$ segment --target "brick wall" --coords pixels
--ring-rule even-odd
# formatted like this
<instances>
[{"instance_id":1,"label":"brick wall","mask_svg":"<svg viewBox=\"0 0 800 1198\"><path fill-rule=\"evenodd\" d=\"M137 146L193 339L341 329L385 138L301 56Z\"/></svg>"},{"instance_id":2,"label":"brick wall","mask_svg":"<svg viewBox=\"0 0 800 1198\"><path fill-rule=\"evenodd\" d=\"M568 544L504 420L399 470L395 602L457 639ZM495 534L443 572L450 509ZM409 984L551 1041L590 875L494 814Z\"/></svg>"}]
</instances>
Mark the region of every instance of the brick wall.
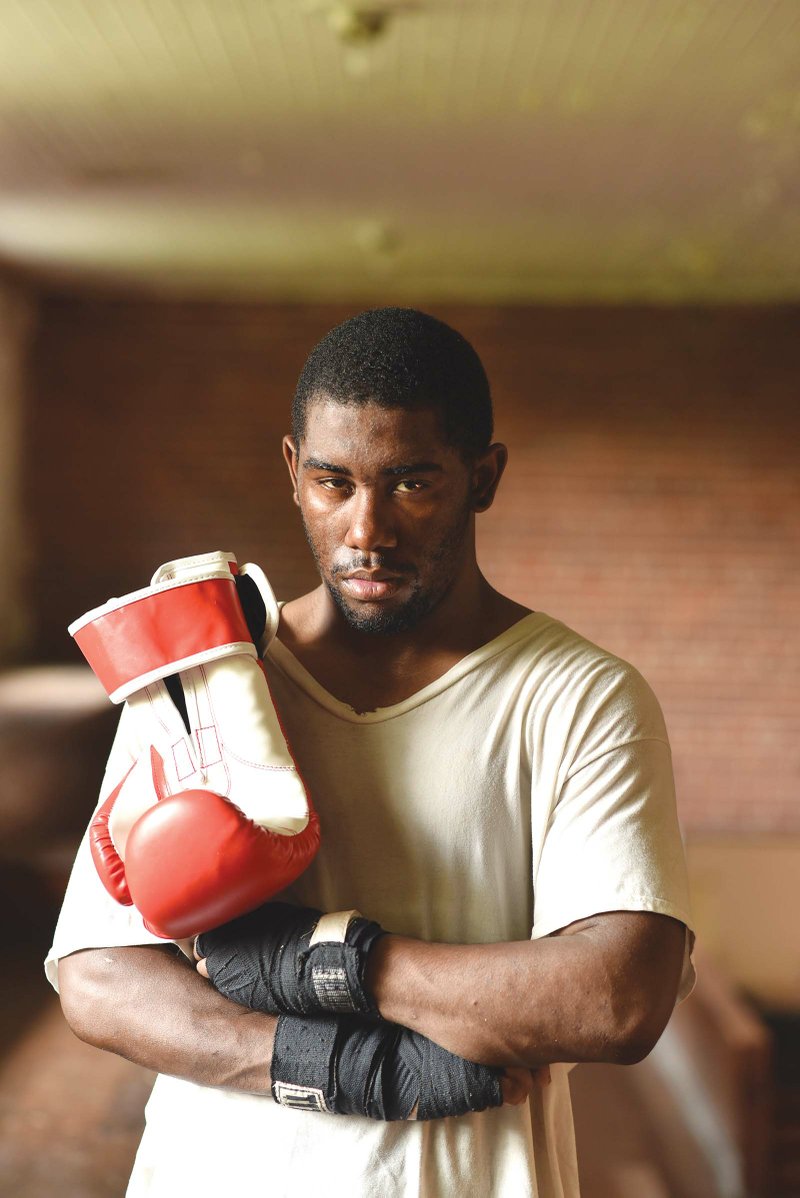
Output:
<instances>
[{"instance_id":1,"label":"brick wall","mask_svg":"<svg viewBox=\"0 0 800 1198\"><path fill-rule=\"evenodd\" d=\"M557 616L638 665L663 700L674 748L682 818L688 829L799 831L800 681L795 626L800 605L798 441L800 342L797 310L516 309L434 308L469 336L485 360L495 395L498 436L511 445L511 464L500 498L480 524L481 557L490 580L513 597ZM27 518L33 534L31 586L36 658L67 658L73 652L64 629L68 620L108 596L140 585L156 564L172 556L221 546L265 564L281 596L292 596L315 581L278 449L296 377L313 342L353 308L113 302L52 298L43 302L26 436L25 474Z\"/></svg>"},{"instance_id":2,"label":"brick wall","mask_svg":"<svg viewBox=\"0 0 800 1198\"><path fill-rule=\"evenodd\" d=\"M26 611L22 601L21 568L24 552L24 532L22 524L20 485L21 452L20 447L28 346L35 319L35 304L27 291L10 280L0 279L0 563L0 664L12 663L22 650L26 632Z\"/></svg>"}]
</instances>

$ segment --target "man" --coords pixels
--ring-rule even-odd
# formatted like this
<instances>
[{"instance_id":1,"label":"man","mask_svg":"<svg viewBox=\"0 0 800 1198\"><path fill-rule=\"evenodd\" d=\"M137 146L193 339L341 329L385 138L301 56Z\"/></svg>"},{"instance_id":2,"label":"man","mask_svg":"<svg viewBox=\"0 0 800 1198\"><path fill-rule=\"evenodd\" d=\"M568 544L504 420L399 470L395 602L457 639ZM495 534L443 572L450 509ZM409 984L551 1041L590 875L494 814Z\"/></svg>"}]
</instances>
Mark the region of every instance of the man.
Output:
<instances>
[{"instance_id":1,"label":"man","mask_svg":"<svg viewBox=\"0 0 800 1198\"><path fill-rule=\"evenodd\" d=\"M685 872L675 813L668 742L658 704L637 672L541 612L532 612L495 592L479 571L475 553L474 515L490 507L506 463L506 447L492 442L491 402L484 370L471 346L448 326L412 309L366 311L332 331L313 351L299 380L285 453L295 497L322 582L316 590L286 605L266 662L270 686L296 760L320 813L324 848L291 892L292 901L330 912L354 907L387 929L358 960L370 1016L346 1025L361 1044L401 1024L414 1045L433 1043L500 1080L494 1099L465 1100L470 1113L454 1118L339 1117L276 1104L267 1096L287 1080L306 1096L318 1031L323 1040L335 1017L275 1017L225 998L225 970L240 976L271 952L268 942L245 945L234 924L199 940L197 971L147 934L134 912L113 908L80 853L48 964L69 1023L80 1037L159 1071L129 1195L291 1194L572 1198L578 1191L567 1074L570 1061L637 1061L650 1050L692 980ZM407 1064L393 1115L419 1112L432 1079ZM336 1084L349 1085L338 1030L323 1063ZM369 1078L392 1071L394 1050L383 1047Z\"/></svg>"}]
</instances>

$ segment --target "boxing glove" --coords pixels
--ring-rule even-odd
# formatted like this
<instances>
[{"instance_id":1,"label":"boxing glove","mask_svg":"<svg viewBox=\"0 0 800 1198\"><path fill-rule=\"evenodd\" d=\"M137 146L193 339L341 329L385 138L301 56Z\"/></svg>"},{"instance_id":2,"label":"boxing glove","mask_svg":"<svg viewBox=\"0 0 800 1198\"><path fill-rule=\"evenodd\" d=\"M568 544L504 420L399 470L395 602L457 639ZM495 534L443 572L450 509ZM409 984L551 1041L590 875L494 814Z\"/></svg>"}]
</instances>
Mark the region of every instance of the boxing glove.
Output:
<instances>
[{"instance_id":1,"label":"boxing glove","mask_svg":"<svg viewBox=\"0 0 800 1198\"><path fill-rule=\"evenodd\" d=\"M212 553L167 563L156 571L150 586L96 608L71 625L69 630L112 699L127 703L124 715L133 764L97 811L90 830L91 854L105 887L119 902L136 904L150 930L169 939L181 939L212 928L260 905L294 880L311 861L319 845L319 823L286 744L253 639L258 639L262 653L277 628L278 610L270 587L258 566L237 567L232 554ZM250 629L237 592L237 575L243 592L247 589Z\"/></svg>"}]
</instances>

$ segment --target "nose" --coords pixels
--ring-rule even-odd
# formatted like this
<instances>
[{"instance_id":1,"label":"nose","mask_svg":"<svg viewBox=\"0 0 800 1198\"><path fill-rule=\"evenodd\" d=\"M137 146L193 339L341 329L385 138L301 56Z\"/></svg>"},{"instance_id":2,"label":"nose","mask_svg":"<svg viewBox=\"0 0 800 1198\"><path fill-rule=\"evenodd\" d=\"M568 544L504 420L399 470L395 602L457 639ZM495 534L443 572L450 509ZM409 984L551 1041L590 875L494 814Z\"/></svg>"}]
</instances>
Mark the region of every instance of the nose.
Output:
<instances>
[{"instance_id":1,"label":"nose","mask_svg":"<svg viewBox=\"0 0 800 1198\"><path fill-rule=\"evenodd\" d=\"M348 505L349 522L345 542L348 548L365 552L397 547L397 538L388 501L379 495L371 488L364 488L356 491Z\"/></svg>"}]
</instances>

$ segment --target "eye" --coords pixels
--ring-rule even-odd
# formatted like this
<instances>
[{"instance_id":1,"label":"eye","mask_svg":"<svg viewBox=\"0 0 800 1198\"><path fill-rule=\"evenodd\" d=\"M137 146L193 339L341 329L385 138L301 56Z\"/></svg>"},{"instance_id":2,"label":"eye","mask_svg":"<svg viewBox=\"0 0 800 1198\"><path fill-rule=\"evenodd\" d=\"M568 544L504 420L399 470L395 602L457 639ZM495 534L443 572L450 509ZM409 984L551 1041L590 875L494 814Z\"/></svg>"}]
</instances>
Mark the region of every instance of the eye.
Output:
<instances>
[{"instance_id":1,"label":"eye","mask_svg":"<svg viewBox=\"0 0 800 1198\"><path fill-rule=\"evenodd\" d=\"M403 479L398 482L395 489L399 491L403 494L412 494L424 490L428 485L425 481L413 479Z\"/></svg>"},{"instance_id":2,"label":"eye","mask_svg":"<svg viewBox=\"0 0 800 1198\"><path fill-rule=\"evenodd\" d=\"M318 485L326 489L334 491L343 491L350 487L350 480L340 477L333 477L331 478L323 478L317 480Z\"/></svg>"}]
</instances>

